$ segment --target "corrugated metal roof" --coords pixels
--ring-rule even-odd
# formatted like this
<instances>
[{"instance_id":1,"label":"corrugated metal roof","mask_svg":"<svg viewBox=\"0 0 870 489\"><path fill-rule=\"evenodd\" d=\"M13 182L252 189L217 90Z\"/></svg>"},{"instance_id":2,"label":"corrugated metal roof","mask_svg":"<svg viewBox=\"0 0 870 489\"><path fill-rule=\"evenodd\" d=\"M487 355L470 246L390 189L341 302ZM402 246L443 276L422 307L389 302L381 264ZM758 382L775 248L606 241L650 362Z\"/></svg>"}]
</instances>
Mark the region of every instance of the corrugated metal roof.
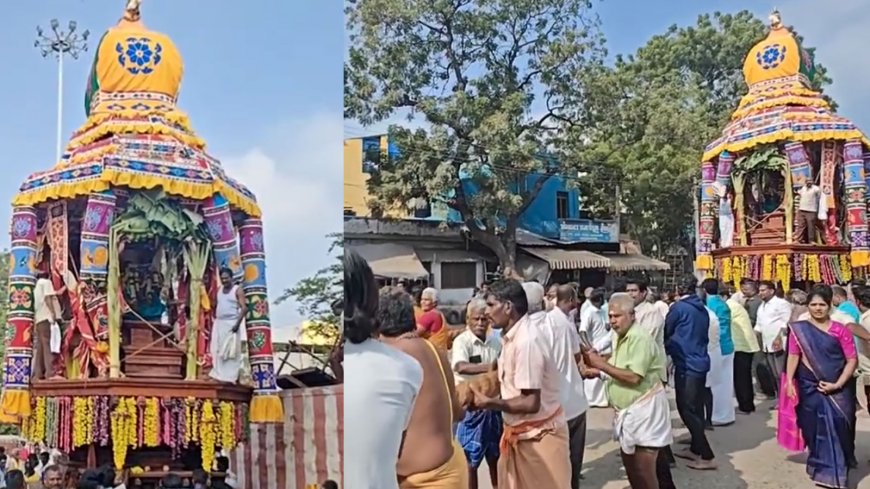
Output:
<instances>
[{"instance_id":1,"label":"corrugated metal roof","mask_svg":"<svg viewBox=\"0 0 870 489\"><path fill-rule=\"evenodd\" d=\"M664 262L639 254L622 254L618 255L606 255L611 263L610 270L615 271L665 271L670 269L670 265Z\"/></svg>"},{"instance_id":2,"label":"corrugated metal roof","mask_svg":"<svg viewBox=\"0 0 870 489\"><path fill-rule=\"evenodd\" d=\"M555 247L557 244L537 234L524 229L518 228L516 231L516 241L518 245L523 246Z\"/></svg>"},{"instance_id":3,"label":"corrugated metal roof","mask_svg":"<svg viewBox=\"0 0 870 489\"><path fill-rule=\"evenodd\" d=\"M428 273L419 260L412 246L394 243L383 243L381 244L358 244L348 245L347 248L360 254L369 264L374 274L381 277L415 279L428 277Z\"/></svg>"},{"instance_id":4,"label":"corrugated metal roof","mask_svg":"<svg viewBox=\"0 0 870 489\"><path fill-rule=\"evenodd\" d=\"M611 263L609 258L584 250L568 250L552 248L521 246L523 250L547 262L552 270L594 269L607 269Z\"/></svg>"}]
</instances>

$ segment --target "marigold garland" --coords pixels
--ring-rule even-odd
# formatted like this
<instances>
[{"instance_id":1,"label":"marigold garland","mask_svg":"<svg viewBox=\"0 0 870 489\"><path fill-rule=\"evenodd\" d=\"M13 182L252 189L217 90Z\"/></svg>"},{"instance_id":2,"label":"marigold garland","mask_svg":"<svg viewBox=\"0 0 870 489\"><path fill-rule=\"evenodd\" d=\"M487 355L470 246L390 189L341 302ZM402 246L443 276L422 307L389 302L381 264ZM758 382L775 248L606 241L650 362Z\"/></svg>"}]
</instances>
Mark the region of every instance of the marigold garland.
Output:
<instances>
[{"instance_id":1,"label":"marigold garland","mask_svg":"<svg viewBox=\"0 0 870 489\"><path fill-rule=\"evenodd\" d=\"M154 397L145 399L144 428L144 438L142 442L145 447L156 447L160 445L159 432L159 407L158 400Z\"/></svg>"},{"instance_id":2,"label":"marigold garland","mask_svg":"<svg viewBox=\"0 0 870 489\"><path fill-rule=\"evenodd\" d=\"M761 280L773 280L773 257L769 255L764 255L762 259L762 273Z\"/></svg>"},{"instance_id":3,"label":"marigold garland","mask_svg":"<svg viewBox=\"0 0 870 489\"><path fill-rule=\"evenodd\" d=\"M219 412L220 418L219 422L220 432L220 445L223 449L227 450L235 445L235 415L232 403L228 402L220 402L219 407Z\"/></svg>"},{"instance_id":4,"label":"marigold garland","mask_svg":"<svg viewBox=\"0 0 870 489\"><path fill-rule=\"evenodd\" d=\"M787 255L781 254L776 256L776 281L781 284L784 291L790 290L791 274L791 266Z\"/></svg>"},{"instance_id":5,"label":"marigold garland","mask_svg":"<svg viewBox=\"0 0 870 489\"><path fill-rule=\"evenodd\" d=\"M846 255L842 255L839 260L840 270L844 281L849 283L852 279L852 269L849 257Z\"/></svg>"},{"instance_id":6,"label":"marigold garland","mask_svg":"<svg viewBox=\"0 0 870 489\"><path fill-rule=\"evenodd\" d=\"M90 440L88 436L88 426L90 423L92 413L89 410L88 398L76 397L73 401L73 448L75 448L89 444Z\"/></svg>"},{"instance_id":7,"label":"marigold garland","mask_svg":"<svg viewBox=\"0 0 870 489\"><path fill-rule=\"evenodd\" d=\"M206 472L210 472L213 468L216 441L215 426L217 419L214 413L212 402L207 400L202 403L202 412L199 427L202 467Z\"/></svg>"},{"instance_id":8,"label":"marigold garland","mask_svg":"<svg viewBox=\"0 0 870 489\"><path fill-rule=\"evenodd\" d=\"M184 433L184 446L186 446L193 441L193 398L188 398L184 400L184 424L185 428Z\"/></svg>"},{"instance_id":9,"label":"marigold garland","mask_svg":"<svg viewBox=\"0 0 870 489\"><path fill-rule=\"evenodd\" d=\"M116 407L111 413L111 429L112 439L113 459L116 469L121 470L124 468L128 446L128 435L126 432L128 426L127 419L130 416L127 412L127 405L122 398Z\"/></svg>"},{"instance_id":10,"label":"marigold garland","mask_svg":"<svg viewBox=\"0 0 870 489\"><path fill-rule=\"evenodd\" d=\"M31 431L31 441L38 442L44 442L46 433L46 422L47 412L46 399L43 397L38 397L36 400L35 412L33 413L35 419Z\"/></svg>"},{"instance_id":11,"label":"marigold garland","mask_svg":"<svg viewBox=\"0 0 870 489\"><path fill-rule=\"evenodd\" d=\"M807 279L813 282L822 282L821 273L821 269L820 260L818 255L813 254L807 256Z\"/></svg>"}]
</instances>

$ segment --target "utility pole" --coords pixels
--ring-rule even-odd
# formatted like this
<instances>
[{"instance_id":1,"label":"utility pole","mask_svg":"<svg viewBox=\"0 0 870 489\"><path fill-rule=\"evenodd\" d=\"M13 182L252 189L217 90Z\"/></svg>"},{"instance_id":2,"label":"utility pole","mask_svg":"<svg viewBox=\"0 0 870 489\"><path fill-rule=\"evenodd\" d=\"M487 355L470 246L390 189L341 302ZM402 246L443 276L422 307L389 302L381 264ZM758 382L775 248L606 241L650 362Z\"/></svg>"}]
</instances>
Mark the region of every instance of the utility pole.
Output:
<instances>
[{"instance_id":1,"label":"utility pole","mask_svg":"<svg viewBox=\"0 0 870 489\"><path fill-rule=\"evenodd\" d=\"M55 55L58 65L57 106L56 162L60 162L62 155L62 127L63 105L63 57L68 54L75 60L81 52L87 51L87 40L90 34L87 29L80 34L76 33L77 23L73 20L69 21L68 28L66 32L61 29L57 18L50 21L51 32L46 33L41 27L37 26L37 38L33 46L39 49L44 59Z\"/></svg>"}]
</instances>

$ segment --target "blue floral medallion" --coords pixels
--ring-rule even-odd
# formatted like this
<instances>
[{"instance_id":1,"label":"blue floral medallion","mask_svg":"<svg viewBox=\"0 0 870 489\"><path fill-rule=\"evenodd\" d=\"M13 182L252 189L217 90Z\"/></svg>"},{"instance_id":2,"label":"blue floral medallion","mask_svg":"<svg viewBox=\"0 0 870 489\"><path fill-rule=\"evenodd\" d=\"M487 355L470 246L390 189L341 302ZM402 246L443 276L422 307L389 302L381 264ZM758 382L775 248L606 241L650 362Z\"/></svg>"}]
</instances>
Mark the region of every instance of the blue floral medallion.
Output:
<instances>
[{"instance_id":1,"label":"blue floral medallion","mask_svg":"<svg viewBox=\"0 0 870 489\"><path fill-rule=\"evenodd\" d=\"M118 42L115 49L118 54L118 61L120 65L133 75L153 73L162 60L162 45L151 40L145 37L135 38L131 37L126 39L125 44Z\"/></svg>"},{"instance_id":2,"label":"blue floral medallion","mask_svg":"<svg viewBox=\"0 0 870 489\"><path fill-rule=\"evenodd\" d=\"M756 54L756 61L759 66L766 70L775 68L783 62L787 51L786 46L783 46L777 43L773 43L766 46Z\"/></svg>"}]
</instances>

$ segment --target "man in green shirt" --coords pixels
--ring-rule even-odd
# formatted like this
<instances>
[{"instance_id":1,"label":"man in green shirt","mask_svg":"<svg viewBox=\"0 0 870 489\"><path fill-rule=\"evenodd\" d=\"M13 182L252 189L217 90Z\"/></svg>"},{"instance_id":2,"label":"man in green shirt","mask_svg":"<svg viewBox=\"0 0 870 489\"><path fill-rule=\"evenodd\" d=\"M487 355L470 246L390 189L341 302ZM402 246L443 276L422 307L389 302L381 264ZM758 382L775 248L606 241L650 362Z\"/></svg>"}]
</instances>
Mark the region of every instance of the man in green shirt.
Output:
<instances>
[{"instance_id":1,"label":"man in green shirt","mask_svg":"<svg viewBox=\"0 0 870 489\"><path fill-rule=\"evenodd\" d=\"M585 369L585 376L599 375L605 378L607 395L610 403L617 411L614 426L614 433L620 444L622 460L632 487L658 487L662 489L674 488L669 465L665 457L659 457L659 451L673 442L669 403L659 374L664 365L665 360L652 337L635 325L634 299L627 293L616 293L611 297L608 313L610 325L617 335L612 356L607 361L595 351L586 352L584 356L589 369Z\"/></svg>"}]
</instances>

